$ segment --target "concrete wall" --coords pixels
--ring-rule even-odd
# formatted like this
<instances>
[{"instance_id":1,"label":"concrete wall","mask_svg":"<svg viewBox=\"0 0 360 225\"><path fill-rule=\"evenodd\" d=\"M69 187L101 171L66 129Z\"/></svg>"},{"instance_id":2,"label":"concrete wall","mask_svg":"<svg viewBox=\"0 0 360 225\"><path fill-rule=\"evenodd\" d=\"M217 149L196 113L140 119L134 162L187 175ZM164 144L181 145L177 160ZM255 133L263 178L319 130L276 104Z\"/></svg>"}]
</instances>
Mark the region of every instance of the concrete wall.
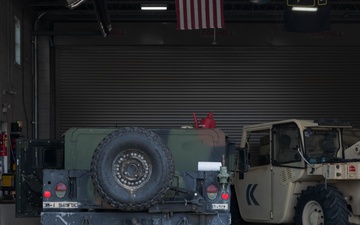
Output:
<instances>
[{"instance_id":1,"label":"concrete wall","mask_svg":"<svg viewBox=\"0 0 360 225\"><path fill-rule=\"evenodd\" d=\"M1 131L6 131L10 137L11 131L11 123L19 121L22 126L22 131L18 134L26 138L32 138L32 101L33 97L32 90L32 63L31 38L30 33L32 29L32 22L28 12L25 9L23 0L0 0L0 90L0 121ZM21 224L40 225L40 218L22 219L15 218L15 204L3 204L0 198L0 225ZM20 65L15 63L15 49L14 45L15 41L15 16L21 21L21 40L20 44L21 48L21 61ZM1 180L1 172L11 172L11 166L10 161L12 149L10 147L10 142L8 142L8 158L0 156L0 160L2 164L0 174ZM9 164L4 167L4 163Z\"/></svg>"},{"instance_id":2,"label":"concrete wall","mask_svg":"<svg viewBox=\"0 0 360 225\"><path fill-rule=\"evenodd\" d=\"M31 39L30 32L32 29L32 22L27 12L23 10L23 1L19 0L1 0L0 15L0 99L0 103L1 109L0 114L1 128L9 133L10 133L10 123L19 121L22 125L22 130L21 134L25 137L31 137L32 115L32 85L31 52ZM15 64L15 46L14 48L15 30L14 19L15 15L21 22L21 65Z\"/></svg>"},{"instance_id":3,"label":"concrete wall","mask_svg":"<svg viewBox=\"0 0 360 225\"><path fill-rule=\"evenodd\" d=\"M29 12L24 10L24 1L18 0L1 0L0 15L0 126L1 132L6 132L8 137L7 140L7 150L2 152L0 156L0 180L2 173L8 173L15 172L13 166L16 162L16 149L12 148L11 141L14 136L19 137L32 138L32 90L31 41L30 32L32 29L32 22L29 16ZM20 22L20 40L19 44L21 52L19 64L15 59L15 16ZM22 127L14 132L11 129L11 123L17 123ZM7 156L3 156L6 151Z\"/></svg>"}]
</instances>

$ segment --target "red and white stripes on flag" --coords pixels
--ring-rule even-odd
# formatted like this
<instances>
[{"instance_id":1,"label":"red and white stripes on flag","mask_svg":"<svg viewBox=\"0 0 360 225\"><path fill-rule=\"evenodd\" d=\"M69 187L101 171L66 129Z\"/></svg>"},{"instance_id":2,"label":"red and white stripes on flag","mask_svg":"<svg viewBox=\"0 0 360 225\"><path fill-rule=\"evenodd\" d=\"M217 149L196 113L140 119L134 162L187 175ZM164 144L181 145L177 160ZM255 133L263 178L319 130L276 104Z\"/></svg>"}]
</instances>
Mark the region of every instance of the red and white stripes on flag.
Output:
<instances>
[{"instance_id":1,"label":"red and white stripes on flag","mask_svg":"<svg viewBox=\"0 0 360 225\"><path fill-rule=\"evenodd\" d=\"M202 29L213 28L225 28L224 21L224 0L176 0L177 29L184 30Z\"/></svg>"}]
</instances>

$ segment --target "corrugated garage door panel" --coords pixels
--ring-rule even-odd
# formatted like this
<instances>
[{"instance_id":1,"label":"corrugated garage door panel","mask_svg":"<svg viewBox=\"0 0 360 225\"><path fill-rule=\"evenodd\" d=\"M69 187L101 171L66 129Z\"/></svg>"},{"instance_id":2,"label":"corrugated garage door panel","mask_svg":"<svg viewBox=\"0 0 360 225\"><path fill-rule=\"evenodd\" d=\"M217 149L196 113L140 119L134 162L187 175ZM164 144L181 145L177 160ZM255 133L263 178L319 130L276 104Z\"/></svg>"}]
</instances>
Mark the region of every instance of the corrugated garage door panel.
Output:
<instances>
[{"instance_id":1,"label":"corrugated garage door panel","mask_svg":"<svg viewBox=\"0 0 360 225\"><path fill-rule=\"evenodd\" d=\"M60 47L56 49L57 56L56 65L58 90L57 95L57 123L59 135L71 127L141 126L146 127L178 127L182 125L192 125L192 111L197 112L199 117L205 117L208 111L213 111L218 127L222 128L232 137L239 139L242 125L288 118L337 118L351 121L354 125L360 126L360 108L357 104L360 96L358 89L360 82L358 75L360 60L360 48L321 48L311 47L295 48L221 47L217 46L203 47L165 47L153 46L131 47L106 47L88 46L86 47Z\"/></svg>"}]
</instances>

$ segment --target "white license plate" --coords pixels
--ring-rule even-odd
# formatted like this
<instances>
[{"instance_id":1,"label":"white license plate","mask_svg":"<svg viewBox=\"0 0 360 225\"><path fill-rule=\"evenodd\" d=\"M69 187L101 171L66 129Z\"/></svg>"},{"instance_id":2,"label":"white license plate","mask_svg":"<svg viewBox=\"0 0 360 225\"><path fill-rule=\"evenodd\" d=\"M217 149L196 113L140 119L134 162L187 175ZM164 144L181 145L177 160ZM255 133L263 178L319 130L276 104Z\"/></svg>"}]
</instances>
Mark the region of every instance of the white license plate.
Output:
<instances>
[{"instance_id":1,"label":"white license plate","mask_svg":"<svg viewBox=\"0 0 360 225\"><path fill-rule=\"evenodd\" d=\"M228 204L212 204L212 209L217 210L228 210Z\"/></svg>"},{"instance_id":2,"label":"white license plate","mask_svg":"<svg viewBox=\"0 0 360 225\"><path fill-rule=\"evenodd\" d=\"M43 202L43 208L78 208L80 203L76 202Z\"/></svg>"}]
</instances>

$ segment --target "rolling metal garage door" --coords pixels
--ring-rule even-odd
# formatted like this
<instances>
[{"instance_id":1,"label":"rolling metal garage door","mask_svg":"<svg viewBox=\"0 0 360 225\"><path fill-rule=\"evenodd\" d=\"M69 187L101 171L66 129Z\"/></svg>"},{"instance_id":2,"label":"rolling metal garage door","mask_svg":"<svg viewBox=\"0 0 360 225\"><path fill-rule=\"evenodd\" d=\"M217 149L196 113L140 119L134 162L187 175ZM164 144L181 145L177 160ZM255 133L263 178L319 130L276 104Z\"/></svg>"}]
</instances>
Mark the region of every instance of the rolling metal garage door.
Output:
<instances>
[{"instance_id":1,"label":"rolling metal garage door","mask_svg":"<svg viewBox=\"0 0 360 225\"><path fill-rule=\"evenodd\" d=\"M113 127L117 126L166 127L177 127L193 124L192 112L196 112L199 118L206 116L209 111L213 112L218 127L223 129L233 138L239 139L242 126L249 124L289 118L335 118L351 121L353 125L360 126L359 88L360 84L360 48L336 47L222 47L218 46L200 47L134 46L127 47L117 46L108 47L99 46L61 46L56 49L56 128L58 137L70 127Z\"/></svg>"}]
</instances>

